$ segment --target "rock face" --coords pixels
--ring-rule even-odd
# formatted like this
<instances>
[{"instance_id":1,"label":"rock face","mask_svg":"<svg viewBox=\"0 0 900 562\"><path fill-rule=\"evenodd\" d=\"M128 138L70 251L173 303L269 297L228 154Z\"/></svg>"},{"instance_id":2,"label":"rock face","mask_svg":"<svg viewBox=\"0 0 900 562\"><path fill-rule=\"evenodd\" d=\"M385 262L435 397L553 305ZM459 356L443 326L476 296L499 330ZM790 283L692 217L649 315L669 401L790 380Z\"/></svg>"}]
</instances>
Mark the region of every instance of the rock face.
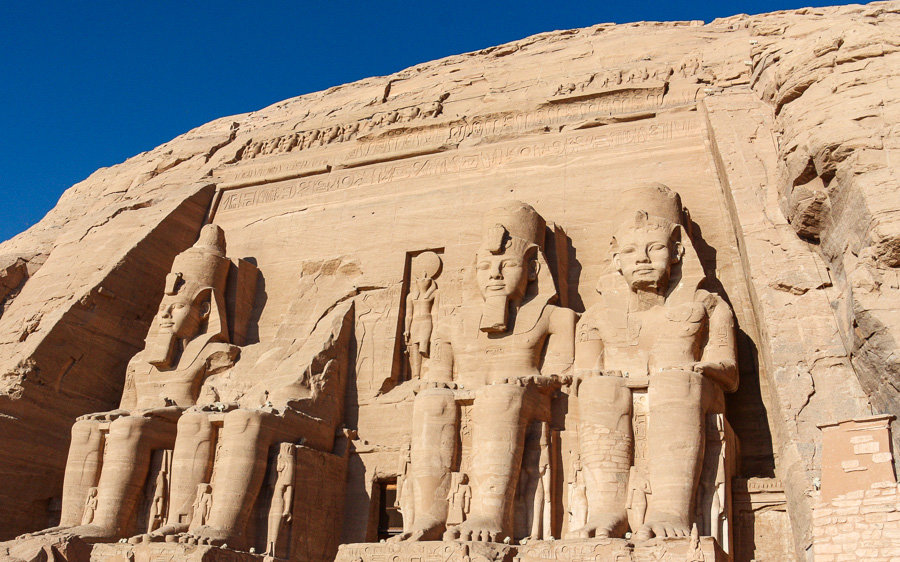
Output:
<instances>
[{"instance_id":1,"label":"rock face","mask_svg":"<svg viewBox=\"0 0 900 562\"><path fill-rule=\"evenodd\" d=\"M360 560L557 559L785 560L848 554L873 561L896 555L897 497L890 423L899 412L897 340L900 335L900 204L896 166L900 135L900 2L877 3L690 22L610 24L550 33L294 98L259 111L215 121L74 185L41 222L0 247L0 539L30 534L0 545L0 554L21 560L232 559ZM860 538L870 524L880 543L873 550Z\"/></svg>"}]
</instances>

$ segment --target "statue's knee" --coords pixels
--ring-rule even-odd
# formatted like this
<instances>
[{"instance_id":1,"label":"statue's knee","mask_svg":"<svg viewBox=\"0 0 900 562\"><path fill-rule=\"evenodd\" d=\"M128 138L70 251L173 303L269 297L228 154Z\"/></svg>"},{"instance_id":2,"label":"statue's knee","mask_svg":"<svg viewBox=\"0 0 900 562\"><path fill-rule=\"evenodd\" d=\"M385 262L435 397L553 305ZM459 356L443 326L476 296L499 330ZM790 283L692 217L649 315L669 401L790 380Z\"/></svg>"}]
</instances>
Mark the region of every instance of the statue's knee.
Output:
<instances>
[{"instance_id":1,"label":"statue's knee","mask_svg":"<svg viewBox=\"0 0 900 562\"><path fill-rule=\"evenodd\" d=\"M109 439L118 441L129 440L133 440L139 438L146 423L146 418L135 416L125 416L115 420L110 424Z\"/></svg>"},{"instance_id":2,"label":"statue's knee","mask_svg":"<svg viewBox=\"0 0 900 562\"><path fill-rule=\"evenodd\" d=\"M178 420L177 429L179 435L190 436L202 435L210 432L212 427L209 418L206 414L197 412L183 414Z\"/></svg>"},{"instance_id":3,"label":"statue's knee","mask_svg":"<svg viewBox=\"0 0 900 562\"><path fill-rule=\"evenodd\" d=\"M245 434L249 432L259 432L263 422L263 417L262 413L254 410L240 409L227 413L224 419L224 430L227 435L241 434Z\"/></svg>"},{"instance_id":4,"label":"statue's knee","mask_svg":"<svg viewBox=\"0 0 900 562\"><path fill-rule=\"evenodd\" d=\"M71 443L73 446L86 444L93 440L98 433L100 423L95 420L79 420L72 426L71 435Z\"/></svg>"},{"instance_id":5,"label":"statue's knee","mask_svg":"<svg viewBox=\"0 0 900 562\"><path fill-rule=\"evenodd\" d=\"M452 390L444 388L431 388L423 391L418 394L416 398L414 408L420 412L428 416L446 416L455 410L455 398Z\"/></svg>"},{"instance_id":6,"label":"statue's knee","mask_svg":"<svg viewBox=\"0 0 900 562\"><path fill-rule=\"evenodd\" d=\"M624 379L620 377L600 375L601 376L592 376L585 379L579 384L579 396L583 395L592 396L601 396L611 398L627 390L624 383Z\"/></svg>"},{"instance_id":7,"label":"statue's knee","mask_svg":"<svg viewBox=\"0 0 900 562\"><path fill-rule=\"evenodd\" d=\"M704 380L702 374L684 370L669 370L656 373L651 377L649 391L655 398L655 402L679 402L685 405L695 403L700 404L703 399Z\"/></svg>"},{"instance_id":8,"label":"statue's knee","mask_svg":"<svg viewBox=\"0 0 900 562\"><path fill-rule=\"evenodd\" d=\"M491 417L504 418L509 416L517 417L522 409L525 399L527 388L514 383L497 383L482 387L476 391L475 406L481 416L487 415Z\"/></svg>"}]
</instances>

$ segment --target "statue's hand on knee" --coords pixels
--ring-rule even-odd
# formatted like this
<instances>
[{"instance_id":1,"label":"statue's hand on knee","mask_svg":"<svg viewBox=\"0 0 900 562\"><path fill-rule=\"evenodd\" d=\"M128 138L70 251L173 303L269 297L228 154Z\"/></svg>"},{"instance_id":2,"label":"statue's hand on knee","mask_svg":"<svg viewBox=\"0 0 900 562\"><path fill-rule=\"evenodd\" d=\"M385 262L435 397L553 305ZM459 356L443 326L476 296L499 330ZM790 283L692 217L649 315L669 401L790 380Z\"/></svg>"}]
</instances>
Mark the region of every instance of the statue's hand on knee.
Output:
<instances>
[{"instance_id":1,"label":"statue's hand on knee","mask_svg":"<svg viewBox=\"0 0 900 562\"><path fill-rule=\"evenodd\" d=\"M117 409L109 411L92 413L83 415L76 418L77 421L95 420L98 421L112 421L120 417L130 415L129 411L121 409Z\"/></svg>"}]
</instances>

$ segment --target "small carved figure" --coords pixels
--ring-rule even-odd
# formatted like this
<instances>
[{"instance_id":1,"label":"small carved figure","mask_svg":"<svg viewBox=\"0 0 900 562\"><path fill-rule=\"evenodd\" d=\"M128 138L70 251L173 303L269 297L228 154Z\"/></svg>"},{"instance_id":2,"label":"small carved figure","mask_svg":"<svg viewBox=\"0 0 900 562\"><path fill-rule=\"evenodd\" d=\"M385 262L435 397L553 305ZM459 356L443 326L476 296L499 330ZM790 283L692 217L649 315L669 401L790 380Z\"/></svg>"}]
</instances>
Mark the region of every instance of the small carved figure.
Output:
<instances>
[{"instance_id":1,"label":"small carved figure","mask_svg":"<svg viewBox=\"0 0 900 562\"><path fill-rule=\"evenodd\" d=\"M165 522L168 496L168 476L167 464L164 460L156 477L150 512L148 520L148 532L151 532L162 526Z\"/></svg>"},{"instance_id":2,"label":"small carved figure","mask_svg":"<svg viewBox=\"0 0 900 562\"><path fill-rule=\"evenodd\" d=\"M90 524L93 520L98 503L97 497L98 493L98 489L95 487L91 487L88 492L87 498L85 499L83 515L81 523L84 525Z\"/></svg>"},{"instance_id":3,"label":"small carved figure","mask_svg":"<svg viewBox=\"0 0 900 562\"><path fill-rule=\"evenodd\" d=\"M525 536L527 540L537 540L549 538L551 534L551 491L549 423L539 422L534 427L535 436L527 439L519 485L519 500L522 518L521 525L517 525L516 531Z\"/></svg>"},{"instance_id":4,"label":"small carved figure","mask_svg":"<svg viewBox=\"0 0 900 562\"><path fill-rule=\"evenodd\" d=\"M530 535L532 539L544 539L552 537L551 484L550 455L549 424L541 423L541 430L538 465L537 469L534 496L531 509L532 528Z\"/></svg>"},{"instance_id":5,"label":"small carved figure","mask_svg":"<svg viewBox=\"0 0 900 562\"><path fill-rule=\"evenodd\" d=\"M403 532L409 532L414 516L414 507L412 485L412 481L409 474L410 460L410 446L407 442L403 447L400 460L400 467L395 500L395 504L402 516L403 522Z\"/></svg>"},{"instance_id":6,"label":"small carved figure","mask_svg":"<svg viewBox=\"0 0 900 562\"><path fill-rule=\"evenodd\" d=\"M412 260L411 269L411 284L406 301L406 312L404 338L406 345L410 368L410 379L416 379L420 377L422 360L429 356L433 324L432 310L438 286L435 279L441 268L441 258L435 253L430 251L419 254Z\"/></svg>"},{"instance_id":7,"label":"small carved figure","mask_svg":"<svg viewBox=\"0 0 900 562\"><path fill-rule=\"evenodd\" d=\"M447 521L447 525L457 525L464 522L471 506L471 498L472 494L470 485L468 483L468 474L459 472L461 473L452 473L452 480L448 497L449 507Z\"/></svg>"},{"instance_id":8,"label":"small carved figure","mask_svg":"<svg viewBox=\"0 0 900 562\"><path fill-rule=\"evenodd\" d=\"M572 463L572 478L568 485L569 529L580 529L587 524L587 512L588 508L586 492L583 475L583 469L577 452L573 453L574 459Z\"/></svg>"},{"instance_id":9,"label":"small carved figure","mask_svg":"<svg viewBox=\"0 0 900 562\"><path fill-rule=\"evenodd\" d=\"M284 540L289 534L287 530L292 518L293 498L293 484L295 465L295 446L291 443L281 443L276 462L275 478L272 501L270 507L268 520L266 550L265 554L286 558L283 545Z\"/></svg>"},{"instance_id":10,"label":"small carved figure","mask_svg":"<svg viewBox=\"0 0 900 562\"><path fill-rule=\"evenodd\" d=\"M210 517L212 506L212 492L210 484L206 483L202 483L198 485L192 511L192 516L189 529L193 530L206 524Z\"/></svg>"}]
</instances>

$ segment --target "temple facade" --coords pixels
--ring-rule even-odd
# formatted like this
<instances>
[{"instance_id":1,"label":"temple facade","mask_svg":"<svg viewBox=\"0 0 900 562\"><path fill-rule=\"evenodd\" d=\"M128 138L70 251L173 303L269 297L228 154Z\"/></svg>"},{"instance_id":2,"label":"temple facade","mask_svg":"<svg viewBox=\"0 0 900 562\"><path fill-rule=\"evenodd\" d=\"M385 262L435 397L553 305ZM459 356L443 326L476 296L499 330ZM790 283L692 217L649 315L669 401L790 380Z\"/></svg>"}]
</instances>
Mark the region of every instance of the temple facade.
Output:
<instances>
[{"instance_id":1,"label":"temple facade","mask_svg":"<svg viewBox=\"0 0 900 562\"><path fill-rule=\"evenodd\" d=\"M299 97L248 114L217 120L75 185L40 224L0 246L0 475L0 557L21 561L264 560L331 561L674 561L889 560L900 555L900 502L895 467L900 286L900 204L894 159L900 146L898 103L900 4L881 2L694 22L608 24L547 34Z\"/></svg>"}]
</instances>

